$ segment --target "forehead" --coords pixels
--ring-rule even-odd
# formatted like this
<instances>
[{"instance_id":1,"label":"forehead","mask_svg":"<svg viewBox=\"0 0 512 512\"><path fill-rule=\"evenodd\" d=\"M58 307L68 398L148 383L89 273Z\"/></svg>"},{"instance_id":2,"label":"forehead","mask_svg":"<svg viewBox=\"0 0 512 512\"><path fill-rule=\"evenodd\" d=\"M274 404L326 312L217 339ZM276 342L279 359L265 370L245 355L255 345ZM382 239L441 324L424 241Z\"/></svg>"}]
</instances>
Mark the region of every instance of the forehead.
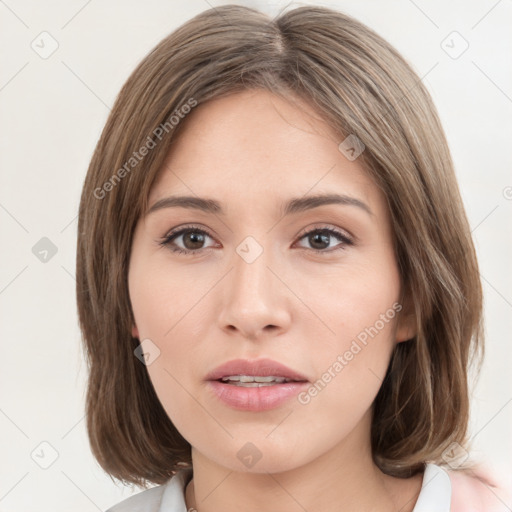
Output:
<instances>
[{"instance_id":1,"label":"forehead","mask_svg":"<svg viewBox=\"0 0 512 512\"><path fill-rule=\"evenodd\" d=\"M296 97L288 101L265 90L247 90L202 104L189 114L171 149L150 194L149 205L170 193L216 197L222 202L237 201L246 204L262 204L275 199L282 201L291 196L301 196L309 193L332 192L353 195L366 202L376 203L383 201L374 183L358 160L351 161L337 148L344 139L324 122L311 105Z\"/></svg>"}]
</instances>

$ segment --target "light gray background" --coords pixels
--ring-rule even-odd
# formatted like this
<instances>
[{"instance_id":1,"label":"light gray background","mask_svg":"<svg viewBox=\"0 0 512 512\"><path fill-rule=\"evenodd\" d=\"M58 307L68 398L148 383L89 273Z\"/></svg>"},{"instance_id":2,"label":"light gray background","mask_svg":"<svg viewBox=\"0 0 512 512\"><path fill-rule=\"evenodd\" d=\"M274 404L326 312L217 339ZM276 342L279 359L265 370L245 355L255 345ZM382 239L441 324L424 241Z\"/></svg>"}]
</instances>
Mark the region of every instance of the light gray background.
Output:
<instances>
[{"instance_id":1,"label":"light gray background","mask_svg":"<svg viewBox=\"0 0 512 512\"><path fill-rule=\"evenodd\" d=\"M140 489L117 486L103 472L90 453L83 412L86 369L81 355L75 300L75 266L77 213L81 188L90 158L118 91L138 62L168 33L200 11L229 2L197 0L105 1L70 1L0 0L0 43L1 47L0 104L1 111L0 164L1 174L0 207L2 262L0 269L1 346L0 373L0 511L101 511ZM512 238L509 233L512 208L511 142L512 138L512 30L512 1L341 0L311 3L337 8L358 18L391 42L410 62L432 94L447 134L479 257L485 296L487 356L479 383L474 393L471 429L474 440L473 458L486 460L495 471L512 473L512 393L511 378ZM57 254L42 263L32 249L45 236L57 247ZM289 2L244 1L232 2L261 8L272 15ZM58 42L58 49L44 60L30 45L51 48L49 36L38 36L45 30ZM466 44L454 31L470 44L466 51L454 59ZM305 4L291 1L291 7Z\"/></svg>"}]
</instances>

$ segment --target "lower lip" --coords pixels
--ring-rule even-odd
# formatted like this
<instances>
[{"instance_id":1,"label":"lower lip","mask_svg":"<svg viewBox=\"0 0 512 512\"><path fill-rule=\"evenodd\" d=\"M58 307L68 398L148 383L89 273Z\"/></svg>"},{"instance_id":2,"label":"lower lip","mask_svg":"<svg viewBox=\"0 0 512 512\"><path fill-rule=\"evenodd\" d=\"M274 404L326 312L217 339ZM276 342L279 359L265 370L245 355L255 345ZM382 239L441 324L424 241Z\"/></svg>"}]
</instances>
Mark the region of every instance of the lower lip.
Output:
<instances>
[{"instance_id":1,"label":"lower lip","mask_svg":"<svg viewBox=\"0 0 512 512\"><path fill-rule=\"evenodd\" d=\"M246 387L228 384L218 381L208 381L208 383L215 394L219 398L226 404L231 407L239 410L252 411L262 411L272 409L278 407L293 397L298 395L303 388L308 386L308 382L291 382L259 387Z\"/></svg>"}]
</instances>

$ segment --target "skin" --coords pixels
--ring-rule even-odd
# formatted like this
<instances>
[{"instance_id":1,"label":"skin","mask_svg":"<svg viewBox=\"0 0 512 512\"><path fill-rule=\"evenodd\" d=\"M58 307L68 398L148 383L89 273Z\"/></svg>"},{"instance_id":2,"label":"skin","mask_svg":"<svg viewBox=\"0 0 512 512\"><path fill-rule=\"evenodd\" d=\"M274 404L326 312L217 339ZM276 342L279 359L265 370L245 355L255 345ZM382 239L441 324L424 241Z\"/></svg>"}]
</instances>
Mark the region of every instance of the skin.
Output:
<instances>
[{"instance_id":1,"label":"skin","mask_svg":"<svg viewBox=\"0 0 512 512\"><path fill-rule=\"evenodd\" d=\"M370 439L372 403L382 383L395 344L414 337L412 318L402 312L389 321L307 405L293 398L278 408L263 412L241 411L230 408L211 393L204 379L207 373L230 359L270 357L317 381L349 347L358 334L375 322L401 298L401 284L392 244L392 231L386 200L360 163L361 159L350 161L337 149L341 140L308 104L295 99L295 105L266 91L250 90L203 104L191 112L150 194L149 206L169 195L192 195L217 199L226 211L221 215L181 207L159 209L140 219L134 234L129 271L129 291L135 319L132 334L142 340L148 338L160 349L160 355L146 367L157 394L171 421L192 446L194 476L186 489L186 504L200 512L277 510L288 512L308 510L343 511L412 511L419 493L423 474L403 480L383 474L372 461ZM282 217L279 207L287 199L324 192L346 194L365 202L373 215L351 205L327 205ZM178 235L173 246L202 252L198 255L177 254L159 243L172 229L192 223L209 233L200 244ZM332 234L324 244L302 234L313 229L332 228L352 236L355 243L349 246ZM247 236L253 237L264 251L250 264L235 251ZM249 469L237 458L237 453L247 442L254 444L263 457Z\"/></svg>"}]
</instances>

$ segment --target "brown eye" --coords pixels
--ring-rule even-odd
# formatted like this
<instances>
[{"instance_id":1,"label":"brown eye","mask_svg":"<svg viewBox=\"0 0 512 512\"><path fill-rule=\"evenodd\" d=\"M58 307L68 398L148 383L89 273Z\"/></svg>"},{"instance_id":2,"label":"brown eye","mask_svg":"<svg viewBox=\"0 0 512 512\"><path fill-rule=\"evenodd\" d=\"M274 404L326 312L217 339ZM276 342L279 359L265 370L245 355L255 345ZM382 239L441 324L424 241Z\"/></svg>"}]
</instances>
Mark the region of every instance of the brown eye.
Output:
<instances>
[{"instance_id":1,"label":"brown eye","mask_svg":"<svg viewBox=\"0 0 512 512\"><path fill-rule=\"evenodd\" d=\"M183 234L183 243L187 249L200 249L201 245L205 243L205 238L204 233L200 233L196 231L188 231Z\"/></svg>"},{"instance_id":2,"label":"brown eye","mask_svg":"<svg viewBox=\"0 0 512 512\"><path fill-rule=\"evenodd\" d=\"M168 247L173 252L183 254L200 254L203 250L211 248L213 246L204 246L208 238L213 238L209 233L202 229L192 226L187 226L171 233L162 239L160 245ZM345 234L332 228L318 228L305 232L298 240L306 239L310 246L309 249L317 253L325 254L329 254L335 251L344 249L348 246L354 245L353 241ZM330 247L330 244L337 239L338 243ZM301 247L306 249L309 247Z\"/></svg>"},{"instance_id":3,"label":"brown eye","mask_svg":"<svg viewBox=\"0 0 512 512\"><path fill-rule=\"evenodd\" d=\"M353 241L349 237L342 233L331 228L317 228L304 233L300 238L300 240L307 239L313 251L321 253L329 253L335 250L343 249L347 246L353 245ZM338 239L340 247L336 247L336 246L329 248L329 246L333 238Z\"/></svg>"},{"instance_id":4,"label":"brown eye","mask_svg":"<svg viewBox=\"0 0 512 512\"><path fill-rule=\"evenodd\" d=\"M171 251L179 253L200 253L203 249L210 248L203 246L208 238L212 238L205 230L190 226L171 233L165 237L163 239L160 244L169 248Z\"/></svg>"}]
</instances>

